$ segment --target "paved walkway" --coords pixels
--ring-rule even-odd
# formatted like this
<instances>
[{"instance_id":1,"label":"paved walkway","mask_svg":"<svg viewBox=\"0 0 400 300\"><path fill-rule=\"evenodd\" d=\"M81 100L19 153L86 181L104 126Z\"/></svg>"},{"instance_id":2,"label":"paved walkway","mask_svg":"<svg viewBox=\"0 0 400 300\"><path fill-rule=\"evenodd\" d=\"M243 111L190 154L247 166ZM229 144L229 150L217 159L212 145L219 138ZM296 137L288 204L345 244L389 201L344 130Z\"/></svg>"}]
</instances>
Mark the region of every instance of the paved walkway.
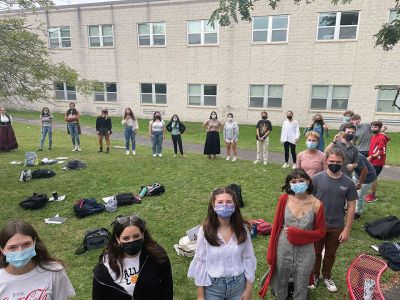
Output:
<instances>
[{"instance_id":1,"label":"paved walkway","mask_svg":"<svg viewBox=\"0 0 400 300\"><path fill-rule=\"evenodd\" d=\"M385 166L379 178L394 180L400 180L400 166ZM202 144L188 143L183 141L184 152L202 154L204 145ZM256 157L256 149L252 150L242 149L239 148L239 159L245 160L254 161ZM283 153L273 152L269 152L269 162L274 163L283 164ZM138 135L136 138L136 142L141 145L151 147L151 143L150 138L146 136ZM39 121L37 120L23 118L13 117L13 120L17 122L26 123L24 124L40 125ZM96 135L95 128L92 127L82 126L82 130L83 134ZM124 137L122 132L113 132L112 137L113 140L120 140L124 141ZM170 138L166 138L166 139L163 143L163 147L170 149L173 149L173 145ZM54 122L53 127L59 129L66 129L65 123L58 122ZM221 152L223 155L226 151L224 147L221 147ZM253 147L256 148L256 143Z\"/></svg>"}]
</instances>

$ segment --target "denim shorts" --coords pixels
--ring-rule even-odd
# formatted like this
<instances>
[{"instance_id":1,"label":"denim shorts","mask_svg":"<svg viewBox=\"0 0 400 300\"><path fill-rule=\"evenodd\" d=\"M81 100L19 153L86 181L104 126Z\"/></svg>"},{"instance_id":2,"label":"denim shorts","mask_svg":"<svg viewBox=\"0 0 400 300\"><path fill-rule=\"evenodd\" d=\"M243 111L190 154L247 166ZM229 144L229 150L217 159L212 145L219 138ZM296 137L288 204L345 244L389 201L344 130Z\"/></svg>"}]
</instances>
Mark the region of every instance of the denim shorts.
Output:
<instances>
[{"instance_id":1,"label":"denim shorts","mask_svg":"<svg viewBox=\"0 0 400 300\"><path fill-rule=\"evenodd\" d=\"M244 292L246 284L246 279L243 272L241 275L232 277L211 278L211 285L204 287L204 292L205 300L239 300Z\"/></svg>"}]
</instances>

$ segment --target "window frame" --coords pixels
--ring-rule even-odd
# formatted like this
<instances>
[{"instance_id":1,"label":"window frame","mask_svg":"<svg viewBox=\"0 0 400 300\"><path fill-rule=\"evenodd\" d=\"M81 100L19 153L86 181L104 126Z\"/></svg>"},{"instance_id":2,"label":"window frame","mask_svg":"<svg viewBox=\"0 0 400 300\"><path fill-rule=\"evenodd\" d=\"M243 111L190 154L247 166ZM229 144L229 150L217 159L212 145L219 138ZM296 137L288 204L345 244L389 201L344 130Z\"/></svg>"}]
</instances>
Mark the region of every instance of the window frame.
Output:
<instances>
[{"instance_id":1,"label":"window frame","mask_svg":"<svg viewBox=\"0 0 400 300\"><path fill-rule=\"evenodd\" d=\"M218 93L218 84L208 83L203 84L197 83L188 83L187 86L187 107L198 107L202 108L206 107L213 108L217 107ZM210 95L205 95L204 90L204 86L214 86L216 87L215 104L214 106L206 105L204 105L204 96L212 96ZM200 96L200 105L190 104L190 95L191 97L190 90L190 85L200 85L201 90L201 94L199 95L191 95L194 96Z\"/></svg>"},{"instance_id":2,"label":"window frame","mask_svg":"<svg viewBox=\"0 0 400 300\"><path fill-rule=\"evenodd\" d=\"M397 13L398 9L394 9L396 8L392 9L389 9L388 16L388 23L391 24L394 20L399 19L400 21L400 13ZM398 18L393 18L395 19L391 20L390 21L391 15L392 12L396 12L396 15L398 15Z\"/></svg>"},{"instance_id":3,"label":"window frame","mask_svg":"<svg viewBox=\"0 0 400 300\"><path fill-rule=\"evenodd\" d=\"M376 103L375 112L381 114L396 114L396 115L400 114L400 108L399 110L396 106L392 106L393 102L394 99L389 100L387 99L380 100L379 97L379 93L381 89L378 88L377 91L376 100L377 98ZM393 107L393 111L386 111L378 110L379 104L380 101L389 102L390 102L391 106ZM391 85L383 85L380 87L391 87ZM400 101L400 96L399 96L397 101Z\"/></svg>"},{"instance_id":4,"label":"window frame","mask_svg":"<svg viewBox=\"0 0 400 300\"><path fill-rule=\"evenodd\" d=\"M118 101L118 90L117 83L115 82L101 82L99 83L103 85L103 92L99 91L93 90L93 102L98 103L117 103ZM115 84L115 88L116 92L108 92L107 89L107 85L111 85L109 84ZM96 100L96 93L99 94L101 94L102 93L104 97L104 101L100 100ZM115 100L108 100L109 96L108 94L115 94L116 98Z\"/></svg>"},{"instance_id":5,"label":"window frame","mask_svg":"<svg viewBox=\"0 0 400 300\"><path fill-rule=\"evenodd\" d=\"M262 44L283 44L288 43L289 30L290 24L290 15L288 14L283 14L281 15L273 15L257 16L253 16L252 19L252 26L251 43L255 45ZM282 17L287 16L286 38L286 40L284 41L272 41L272 34L274 30L283 30L284 28L273 29L272 26L274 17ZM254 18L260 18L262 17L267 17L268 19L268 28L266 29L254 29ZM267 41L254 41L254 31L267 31Z\"/></svg>"},{"instance_id":6,"label":"window frame","mask_svg":"<svg viewBox=\"0 0 400 300\"><path fill-rule=\"evenodd\" d=\"M168 94L167 83L156 83L145 82L141 82L139 83L140 97L140 105L152 105L167 106L168 104ZM148 95L150 95L150 93L143 93L142 90L142 84L151 84L152 86L152 92L151 94L152 98L152 102L150 103L147 102L143 103L143 94ZM156 84L159 85L165 85L166 94L159 93L156 93L155 86ZM157 100L156 97L158 95L165 95L166 99L166 103L157 103L156 100Z\"/></svg>"},{"instance_id":7,"label":"window frame","mask_svg":"<svg viewBox=\"0 0 400 300\"><path fill-rule=\"evenodd\" d=\"M166 27L166 23L165 21L162 21L158 22L147 22L137 23L137 43L138 47L142 47L146 48L151 47L166 47L167 43L167 36ZM158 36L158 35L162 36L160 35L162 34L154 34L153 29L153 24L161 24L161 22L164 26L164 45L154 45L154 35ZM150 28L150 33L148 34L140 34L139 31L139 25L149 24ZM150 38L150 45L140 45L140 36L149 36Z\"/></svg>"},{"instance_id":8,"label":"window frame","mask_svg":"<svg viewBox=\"0 0 400 300\"><path fill-rule=\"evenodd\" d=\"M88 38L89 48L113 48L115 47L114 34L114 24L101 24L97 25L88 25ZM103 27L105 26L111 26L112 34L111 36L108 35L106 36L103 35ZM99 31L99 35L93 36L90 35L90 28L93 27L98 27ZM113 45L111 46L104 46L104 38L106 37L112 37L112 41ZM93 37L98 37L100 42L100 45L98 46L92 46L91 43L91 38Z\"/></svg>"},{"instance_id":9,"label":"window frame","mask_svg":"<svg viewBox=\"0 0 400 300\"><path fill-rule=\"evenodd\" d=\"M277 109L281 110L283 108L284 94L284 84L249 84L248 95L248 109ZM269 100L269 87L271 86L281 86L282 88L282 96L281 105L280 107L272 106L268 106ZM263 105L264 106L260 107L251 106L251 87L253 86L262 86L264 87L263 100Z\"/></svg>"},{"instance_id":10,"label":"window frame","mask_svg":"<svg viewBox=\"0 0 400 300\"><path fill-rule=\"evenodd\" d=\"M77 100L77 96L76 85L74 85L74 90L68 90L67 82L63 81L55 81L54 83L53 81L54 91L54 97L56 101L75 101ZM56 93L57 91L60 92L62 91L64 95L64 99L60 99L55 96L57 95ZM56 89L56 83L63 83L63 90L60 90ZM74 99L69 99L68 96L68 91L71 93L72 92L74 92Z\"/></svg>"},{"instance_id":11,"label":"window frame","mask_svg":"<svg viewBox=\"0 0 400 300\"><path fill-rule=\"evenodd\" d=\"M348 11L334 11L318 12L317 17L316 43L317 42L337 42L354 41L358 41L358 37L360 24L361 11L357 10L350 10ZM357 25L340 25L342 13L348 13L351 12L358 13L358 16ZM319 20L320 14L326 14L330 13L336 13L335 26L324 26L320 27L319 24ZM356 32L356 34L354 39L340 39L340 29L343 27L353 27L355 26L357 27ZM319 29L322 28L331 28L329 27L334 27L334 32L333 39L318 39Z\"/></svg>"},{"instance_id":12,"label":"window frame","mask_svg":"<svg viewBox=\"0 0 400 300\"><path fill-rule=\"evenodd\" d=\"M216 27L217 41L216 43L205 43L205 34L209 32L204 32L207 24L205 23L209 21L208 19L198 19L194 20L187 20L186 23L186 42L187 46L219 46L219 26L218 22L214 23ZM189 22L195 22L200 20L201 24L201 31L197 33L189 33ZM190 44L189 41L189 34L200 34L200 44Z\"/></svg>"},{"instance_id":13,"label":"window frame","mask_svg":"<svg viewBox=\"0 0 400 300\"><path fill-rule=\"evenodd\" d=\"M339 111L337 112L345 111L348 109L351 96L351 85L341 84L334 85L318 84L312 84L311 86L310 95L309 110L312 111L318 110L319 111ZM349 89L346 108L340 109L336 109L332 108L333 92L335 87L348 87ZM312 97L313 93L313 88L316 87L328 87L328 92L326 105L325 109L321 108L313 108L311 107L313 98L314 99L318 99ZM346 98L341 98L344 99Z\"/></svg>"},{"instance_id":14,"label":"window frame","mask_svg":"<svg viewBox=\"0 0 400 300\"><path fill-rule=\"evenodd\" d=\"M72 47L71 30L70 26L53 26L47 28L48 38L48 48L51 49L71 49ZM50 38L50 30L52 29L56 29L58 42L58 47L51 47L51 43L50 40L56 39L54 38ZM67 38L61 36L61 29L64 28L68 28L69 30L69 37ZM67 47L63 47L63 39L69 39L71 46Z\"/></svg>"}]
</instances>

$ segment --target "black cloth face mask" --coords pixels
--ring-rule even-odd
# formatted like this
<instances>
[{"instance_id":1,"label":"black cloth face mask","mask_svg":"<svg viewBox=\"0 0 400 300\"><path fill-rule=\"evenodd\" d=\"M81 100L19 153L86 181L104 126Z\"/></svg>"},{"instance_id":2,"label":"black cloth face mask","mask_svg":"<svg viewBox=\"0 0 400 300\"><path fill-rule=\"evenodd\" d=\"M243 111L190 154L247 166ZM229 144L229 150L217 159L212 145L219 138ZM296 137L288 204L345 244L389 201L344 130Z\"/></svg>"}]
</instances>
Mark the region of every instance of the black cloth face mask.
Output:
<instances>
[{"instance_id":1,"label":"black cloth face mask","mask_svg":"<svg viewBox=\"0 0 400 300\"><path fill-rule=\"evenodd\" d=\"M142 250L143 244L143 239L139 239L137 240L125 243L121 243L121 245L120 245L123 251L128 255L132 256L136 255Z\"/></svg>"},{"instance_id":2,"label":"black cloth face mask","mask_svg":"<svg viewBox=\"0 0 400 300\"><path fill-rule=\"evenodd\" d=\"M331 172L336 173L339 171L340 171L340 170L342 166L341 164L328 164L328 168Z\"/></svg>"}]
</instances>

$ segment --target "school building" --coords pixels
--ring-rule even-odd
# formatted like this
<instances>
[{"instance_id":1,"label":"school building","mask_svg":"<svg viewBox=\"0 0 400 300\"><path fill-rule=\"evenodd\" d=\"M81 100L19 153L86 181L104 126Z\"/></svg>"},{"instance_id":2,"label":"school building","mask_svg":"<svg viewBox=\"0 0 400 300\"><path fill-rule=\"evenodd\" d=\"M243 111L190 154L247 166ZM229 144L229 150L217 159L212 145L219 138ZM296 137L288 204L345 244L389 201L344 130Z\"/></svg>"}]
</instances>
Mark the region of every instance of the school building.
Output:
<instances>
[{"instance_id":1,"label":"school building","mask_svg":"<svg viewBox=\"0 0 400 300\"><path fill-rule=\"evenodd\" d=\"M48 12L41 11L27 17L43 22L48 28L48 44L53 62L63 62L76 69L84 78L101 81L104 87L85 98L64 82L54 82L55 103L49 108L55 111L66 111L69 102L74 101L80 113L97 114L102 107L107 107L113 116L122 116L125 108L130 106L138 117L150 118L154 111L160 111L168 119L176 112L182 120L202 121L208 118L212 110L216 110L221 120L231 111L238 123L255 124L263 110L268 111L272 124L281 125L287 110L291 110L302 126L309 124L314 113L321 112L332 128L338 127L343 111L350 109L361 115L363 121L382 120L393 130L400 130L400 111L392 105L397 90L386 89L400 85L400 45L387 52L375 46L374 36L383 24L397 18L394 0L354 0L348 5L332 5L330 1L316 1L310 4L295 5L293 0L281 1L276 10L272 10L265 1L256 2L252 23L241 21L228 27L210 26L208 20L213 10L218 7L218 0L125 0L117 1L58 6ZM40 110L43 103L36 103L31 107Z\"/></svg>"}]
</instances>

